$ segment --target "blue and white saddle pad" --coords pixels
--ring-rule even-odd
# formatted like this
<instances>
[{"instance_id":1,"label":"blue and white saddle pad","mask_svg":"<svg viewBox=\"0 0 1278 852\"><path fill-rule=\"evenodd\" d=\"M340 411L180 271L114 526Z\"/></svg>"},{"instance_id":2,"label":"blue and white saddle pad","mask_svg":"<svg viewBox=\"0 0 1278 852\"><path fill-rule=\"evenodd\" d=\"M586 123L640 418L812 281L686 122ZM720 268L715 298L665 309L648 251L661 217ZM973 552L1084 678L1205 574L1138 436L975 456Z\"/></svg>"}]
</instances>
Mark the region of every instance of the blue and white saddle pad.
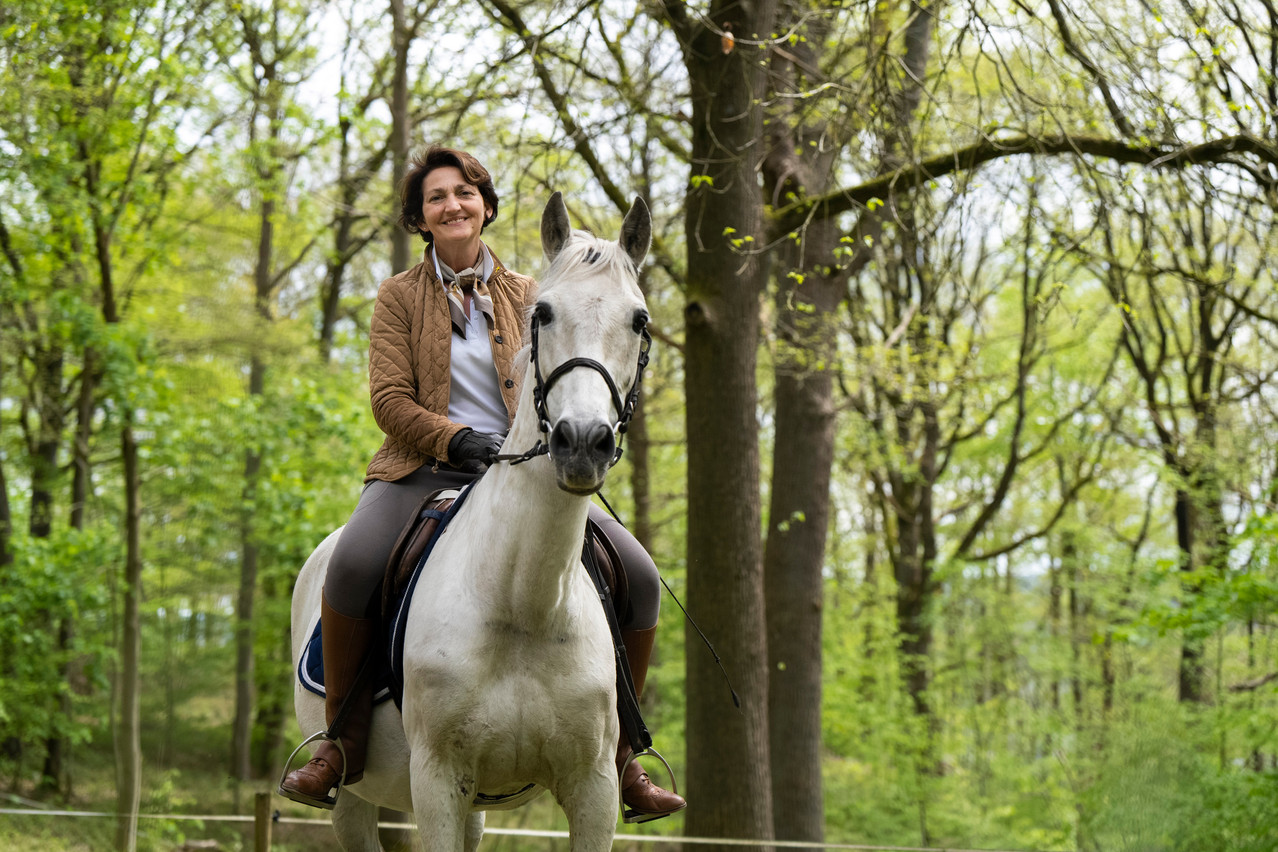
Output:
<instances>
[{"instance_id":1,"label":"blue and white saddle pad","mask_svg":"<svg viewBox=\"0 0 1278 852\"><path fill-rule=\"evenodd\" d=\"M393 697L397 706L402 706L403 682L402 656L409 606L423 566L430 555L440 535L452 520L470 492L471 485L467 485L455 499L451 507L443 512L431 509L423 510L423 516L438 518L440 523L418 561L395 609L396 614L388 626L387 643L381 647L374 662L374 702L379 703ZM300 658L297 672L300 684L311 693L325 696L321 626L318 620Z\"/></svg>"}]
</instances>

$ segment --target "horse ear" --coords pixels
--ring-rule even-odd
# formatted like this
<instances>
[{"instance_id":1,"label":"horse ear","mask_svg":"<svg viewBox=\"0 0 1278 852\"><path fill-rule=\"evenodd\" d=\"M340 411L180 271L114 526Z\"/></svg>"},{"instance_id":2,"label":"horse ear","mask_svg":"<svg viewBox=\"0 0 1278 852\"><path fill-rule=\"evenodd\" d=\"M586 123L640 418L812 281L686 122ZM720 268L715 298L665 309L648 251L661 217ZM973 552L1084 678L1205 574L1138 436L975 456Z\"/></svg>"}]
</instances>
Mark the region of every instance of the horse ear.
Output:
<instances>
[{"instance_id":1,"label":"horse ear","mask_svg":"<svg viewBox=\"0 0 1278 852\"><path fill-rule=\"evenodd\" d=\"M552 195L544 210L541 225L541 237L543 249L547 261L553 261L569 238L571 230L568 214L561 192L555 191Z\"/></svg>"},{"instance_id":2,"label":"horse ear","mask_svg":"<svg viewBox=\"0 0 1278 852\"><path fill-rule=\"evenodd\" d=\"M620 246L630 258L638 270L651 245L651 217L647 206L641 197L636 196L631 208L623 222L619 239Z\"/></svg>"}]
</instances>

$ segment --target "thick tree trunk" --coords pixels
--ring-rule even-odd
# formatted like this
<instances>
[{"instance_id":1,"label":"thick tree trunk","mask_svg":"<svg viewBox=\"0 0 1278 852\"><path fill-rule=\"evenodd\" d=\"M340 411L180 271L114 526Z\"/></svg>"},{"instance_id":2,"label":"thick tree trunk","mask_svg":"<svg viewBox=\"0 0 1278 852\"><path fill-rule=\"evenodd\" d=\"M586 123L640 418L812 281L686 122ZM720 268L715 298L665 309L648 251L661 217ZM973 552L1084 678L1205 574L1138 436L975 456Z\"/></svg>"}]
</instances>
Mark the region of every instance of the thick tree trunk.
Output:
<instances>
[{"instance_id":1,"label":"thick tree trunk","mask_svg":"<svg viewBox=\"0 0 1278 852\"><path fill-rule=\"evenodd\" d=\"M252 447L246 450L240 516L241 564L236 610L236 628L235 711L232 734L231 776L238 781L248 781L252 776L252 738L254 698L254 611L260 555L256 532L256 506L258 483L263 461L260 451ZM254 276L255 312L257 321L265 328L272 319L271 307L274 289L273 260L274 214L277 202L268 195L260 200L258 245ZM249 357L250 365L248 395L255 401L264 395L266 366L260 353L252 350ZM274 106L278 96L273 71L267 74L264 99L272 119L269 132L272 143L278 140L279 127ZM268 185L277 177L277 166L271 162L259 174L259 180Z\"/></svg>"},{"instance_id":2,"label":"thick tree trunk","mask_svg":"<svg viewBox=\"0 0 1278 852\"><path fill-rule=\"evenodd\" d=\"M58 455L61 448L66 415L64 404L63 378L64 358L62 351L54 344L49 348L39 350L36 359L37 391L37 426L34 449L31 455L31 493L28 532L33 539L46 539L52 536L55 494L59 489L61 475L58 466ZM62 771L63 742L56 732L45 740L45 758L40 786L44 793L59 790ZM35 621L44 625L55 635L55 644L60 647L64 639L70 640L63 628L61 614L44 610ZM55 698L59 710L64 705L66 696ZM57 657L47 662L55 664Z\"/></svg>"},{"instance_id":3,"label":"thick tree trunk","mask_svg":"<svg viewBox=\"0 0 1278 852\"><path fill-rule=\"evenodd\" d=\"M798 242L786 240L778 254L781 264L775 271L774 439L768 535L764 555L769 665L769 728L775 835L780 840L821 841L824 837L824 804L822 774L822 638L825 552L829 518L829 492L835 440L835 409L833 394L837 334L834 314L843 292L834 251L842 234L833 221L822 219L801 230ZM762 166L766 198L775 205L780 199L823 193L829 189L836 146L820 145L829 136L824 111L807 105L809 87L819 85L820 52L829 33L824 15L811 16L808 2L784 2L782 29L798 28L804 37L771 58L772 87L786 95L769 119L768 150Z\"/></svg>"},{"instance_id":4,"label":"thick tree trunk","mask_svg":"<svg viewBox=\"0 0 1278 852\"><path fill-rule=\"evenodd\" d=\"M773 835L767 716L767 660L760 526L761 522L756 370L760 301L768 273L757 250L764 235L757 179L766 61L758 47L743 46L724 54L717 32L726 26L744 33L771 33L776 5L712 2L708 17L690 20L683 4L667 0L665 7L683 46L692 92L692 176L685 221L689 256L685 315L688 466L688 604L717 647L744 703L734 710L714 660L696 649L700 639L689 632L687 666L688 813L685 830L691 835L770 839Z\"/></svg>"},{"instance_id":5,"label":"thick tree trunk","mask_svg":"<svg viewBox=\"0 0 1278 852\"><path fill-rule=\"evenodd\" d=\"M821 841L824 836L824 805L821 769L822 745L822 619L824 586L823 569L829 508L829 482L833 451L833 413L829 372L816 373L779 375L776 388L776 427L770 522L765 558L769 693L769 721L773 803L776 837L786 840Z\"/></svg>"},{"instance_id":6,"label":"thick tree trunk","mask_svg":"<svg viewBox=\"0 0 1278 852\"><path fill-rule=\"evenodd\" d=\"M929 605L933 592L932 563L923 553L923 543L916 510L915 517L901 517L898 551L895 562L895 573L897 585L896 609L899 640L900 663L906 687L916 715L925 719L931 729L931 709L928 697L930 682L929 659L933 636Z\"/></svg>"},{"instance_id":7,"label":"thick tree trunk","mask_svg":"<svg viewBox=\"0 0 1278 852\"><path fill-rule=\"evenodd\" d=\"M800 270L804 280L796 288L779 287L777 299L778 351L775 357L775 435L769 528L764 560L769 664L769 723L775 829L778 839L816 841L824 838L824 806L821 767L822 743L822 620L824 589L824 558L829 518L829 492L834 445L833 360L833 314L840 295L834 281L792 256L786 268ZM804 246L816 259L829 257L827 244L834 231L824 222L805 235Z\"/></svg>"}]
</instances>

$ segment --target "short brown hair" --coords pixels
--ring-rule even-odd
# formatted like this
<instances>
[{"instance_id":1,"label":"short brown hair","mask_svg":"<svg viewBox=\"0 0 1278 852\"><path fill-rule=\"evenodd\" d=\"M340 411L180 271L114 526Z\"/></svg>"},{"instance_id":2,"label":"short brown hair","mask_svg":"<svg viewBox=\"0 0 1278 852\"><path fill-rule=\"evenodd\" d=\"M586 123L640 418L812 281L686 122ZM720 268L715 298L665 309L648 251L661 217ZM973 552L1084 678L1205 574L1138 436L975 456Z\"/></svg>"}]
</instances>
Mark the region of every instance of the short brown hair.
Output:
<instances>
[{"instance_id":1,"label":"short brown hair","mask_svg":"<svg viewBox=\"0 0 1278 852\"><path fill-rule=\"evenodd\" d=\"M477 187L486 206L491 209L491 214L486 215L480 231L497 218L499 201L490 173L472 154L456 149L433 145L426 149L418 151L411 157L408 170L404 176L399 187L401 203L400 225L411 233L419 233L424 241L430 245L433 241L433 235L423 228L423 181L430 172L441 167L452 166L458 168L467 182Z\"/></svg>"}]
</instances>

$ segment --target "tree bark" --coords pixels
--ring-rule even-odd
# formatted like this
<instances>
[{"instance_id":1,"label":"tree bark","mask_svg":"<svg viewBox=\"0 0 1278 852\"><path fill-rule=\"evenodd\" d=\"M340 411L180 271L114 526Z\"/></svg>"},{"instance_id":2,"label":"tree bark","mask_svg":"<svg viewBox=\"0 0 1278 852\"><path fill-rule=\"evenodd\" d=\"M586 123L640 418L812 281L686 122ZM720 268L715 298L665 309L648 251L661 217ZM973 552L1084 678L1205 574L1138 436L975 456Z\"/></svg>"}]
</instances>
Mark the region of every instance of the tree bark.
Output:
<instances>
[{"instance_id":1,"label":"tree bark","mask_svg":"<svg viewBox=\"0 0 1278 852\"><path fill-rule=\"evenodd\" d=\"M768 532L764 555L769 687L769 729L775 833L778 839L816 842L825 839L822 770L822 641L825 549L829 522L829 493L835 442L835 407L833 396L837 333L834 313L841 299L843 282L834 253L841 234L834 221L824 219L801 230L798 241L786 239L776 252L781 262L775 273L774 436ZM783 95L768 122L768 148L762 166L766 199L775 206L781 199L828 191L838 146L819 144L829 138L828 111L812 104L808 90L820 88L820 48L828 39L828 24L823 13L812 14L809 2L785 2L781 29L795 29L804 36L771 57L772 87Z\"/></svg>"},{"instance_id":2,"label":"tree bark","mask_svg":"<svg viewBox=\"0 0 1278 852\"><path fill-rule=\"evenodd\" d=\"M72 457L73 474L70 519L71 528L80 531L84 530L91 471L89 453L99 369L96 350L90 345L84 351L76 411L76 427ZM46 741L46 756L42 774L43 784L67 797L72 795L72 782L69 765L71 744L66 736L56 733ZM76 625L72 614L60 614L58 621L57 650L59 658L63 660L63 681L69 685L59 696L59 710L63 719L70 719L73 711L70 685L72 661L69 656Z\"/></svg>"},{"instance_id":3,"label":"tree bark","mask_svg":"<svg viewBox=\"0 0 1278 852\"><path fill-rule=\"evenodd\" d=\"M758 47L742 45L724 54L719 32L726 28L743 34L772 32L776 16L775 3L741 4L714 0L706 17L691 18L682 1L666 0L664 10L680 41L689 75L692 104L692 173L685 222L688 247L687 303L685 308L688 469L688 605L717 646L744 703L738 712L731 707L719 672L709 655L693 650L701 640L689 630L687 668L688 815L685 828L690 835L771 839L773 828L767 718L767 659L761 542L760 471L755 373L760 301L768 272L758 249L764 234L757 179L762 118L761 101L766 90L766 57Z\"/></svg>"},{"instance_id":4,"label":"tree bark","mask_svg":"<svg viewBox=\"0 0 1278 852\"><path fill-rule=\"evenodd\" d=\"M391 11L393 31L394 72L392 86L392 139L391 150L394 192L397 193L407 168L407 161L411 144L411 117L409 113L407 75L408 53L410 39L405 18L404 0L391 0ZM414 236L398 226L391 228L392 258L392 275L407 269L411 262L411 240ZM392 210L398 209L398 196L393 194Z\"/></svg>"},{"instance_id":5,"label":"tree bark","mask_svg":"<svg viewBox=\"0 0 1278 852\"><path fill-rule=\"evenodd\" d=\"M124 576L124 604L120 668L120 690L121 708L116 739L117 799L116 848L120 852L134 852L137 846L137 833L141 786L140 697L141 687L140 667L141 645L140 610L142 567L140 525L140 478L138 452L130 413L121 428L121 448L125 479L125 496L126 556Z\"/></svg>"}]
</instances>

